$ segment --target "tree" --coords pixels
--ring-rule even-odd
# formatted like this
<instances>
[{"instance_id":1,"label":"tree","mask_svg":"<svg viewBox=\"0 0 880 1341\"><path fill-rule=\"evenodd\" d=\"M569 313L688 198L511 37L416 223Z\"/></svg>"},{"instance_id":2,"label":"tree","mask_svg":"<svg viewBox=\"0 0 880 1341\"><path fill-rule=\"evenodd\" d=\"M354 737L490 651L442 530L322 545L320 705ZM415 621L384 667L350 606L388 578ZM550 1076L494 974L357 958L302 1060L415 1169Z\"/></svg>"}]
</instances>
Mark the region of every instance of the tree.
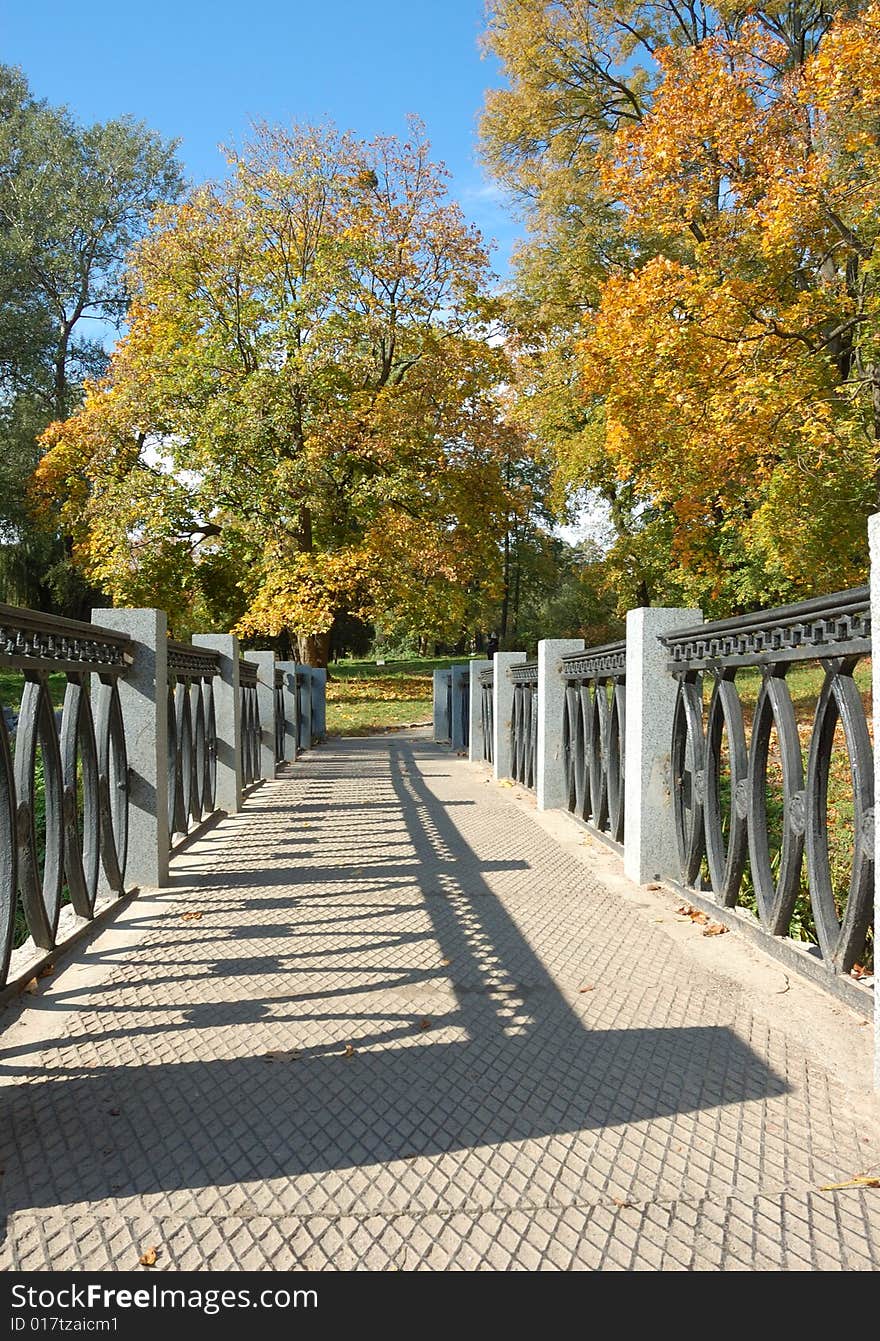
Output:
<instances>
[{"instance_id":1,"label":"tree","mask_svg":"<svg viewBox=\"0 0 880 1341\"><path fill-rule=\"evenodd\" d=\"M216 567L237 573L239 631L247 636L296 632L304 660L325 665L334 616L369 617L390 611L417 633L443 637L459 627L476 590L488 591L499 578L499 537L512 502L500 468L510 445L497 389L507 370L504 351L488 341L494 309L485 294L489 266L480 237L445 198L444 171L432 162L420 126L405 143L383 137L368 144L331 127L259 128L251 145L230 154L230 182L194 191L179 207L165 209L133 258L129 279L136 293L128 333L116 348L107 377L90 385L82 411L48 429L35 494L76 537L76 557L90 578L118 600L165 603L179 629L202 614Z\"/></svg>"},{"instance_id":2,"label":"tree","mask_svg":"<svg viewBox=\"0 0 880 1341\"><path fill-rule=\"evenodd\" d=\"M144 234L155 206L179 195L181 179L172 144L128 118L82 127L67 110L34 99L20 70L0 65L0 443L2 494L0 525L4 534L6 596L76 612L84 594L70 571L62 536L35 530L26 508L26 484L39 459L38 437L50 421L67 416L80 399L85 378L101 375L107 363L103 334L122 323L129 303L123 261L134 243Z\"/></svg>"},{"instance_id":3,"label":"tree","mask_svg":"<svg viewBox=\"0 0 880 1341\"><path fill-rule=\"evenodd\" d=\"M511 87L491 95L484 123L487 155L501 177L523 199L533 235L520 260L517 302L524 412L557 454L564 485L588 488L606 501L618 536L607 561L621 575L622 593L692 603L720 612L861 580L866 564L865 515L877 506L876 347L877 7L798 4L739 10L691 5L597 5L585 0L498 0L491 8L489 42L505 62Z\"/></svg>"}]
</instances>

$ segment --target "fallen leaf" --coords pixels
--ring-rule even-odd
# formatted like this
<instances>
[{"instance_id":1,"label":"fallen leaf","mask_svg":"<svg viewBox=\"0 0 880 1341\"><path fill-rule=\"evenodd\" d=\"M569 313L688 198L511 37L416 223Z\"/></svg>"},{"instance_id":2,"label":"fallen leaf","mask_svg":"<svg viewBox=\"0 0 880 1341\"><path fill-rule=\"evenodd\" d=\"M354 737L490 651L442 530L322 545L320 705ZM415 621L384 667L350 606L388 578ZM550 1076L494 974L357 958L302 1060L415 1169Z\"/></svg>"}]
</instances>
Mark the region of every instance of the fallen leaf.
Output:
<instances>
[{"instance_id":1,"label":"fallen leaf","mask_svg":"<svg viewBox=\"0 0 880 1341\"><path fill-rule=\"evenodd\" d=\"M139 1264L146 1267L152 1267L156 1265L158 1253L158 1246L149 1246L139 1259Z\"/></svg>"},{"instance_id":2,"label":"fallen leaf","mask_svg":"<svg viewBox=\"0 0 880 1341\"><path fill-rule=\"evenodd\" d=\"M24 990L25 991L32 994L37 992L39 987L38 979L34 977L25 985Z\"/></svg>"},{"instance_id":3,"label":"fallen leaf","mask_svg":"<svg viewBox=\"0 0 880 1341\"><path fill-rule=\"evenodd\" d=\"M615 1197L612 1197L612 1201L614 1205L620 1208L630 1208L634 1207L635 1203L628 1201L619 1199Z\"/></svg>"},{"instance_id":4,"label":"fallen leaf","mask_svg":"<svg viewBox=\"0 0 880 1341\"><path fill-rule=\"evenodd\" d=\"M347 1058L349 1058L355 1055L355 1049L353 1045L349 1043L345 1045L344 1051L342 1055Z\"/></svg>"},{"instance_id":5,"label":"fallen leaf","mask_svg":"<svg viewBox=\"0 0 880 1341\"><path fill-rule=\"evenodd\" d=\"M426 1030L430 1029L432 1024L431 1020L427 1018L422 1018L419 1023L419 1030Z\"/></svg>"},{"instance_id":6,"label":"fallen leaf","mask_svg":"<svg viewBox=\"0 0 880 1341\"><path fill-rule=\"evenodd\" d=\"M511 788L515 785L511 780L507 779L501 779L499 785L507 788Z\"/></svg>"},{"instance_id":7,"label":"fallen leaf","mask_svg":"<svg viewBox=\"0 0 880 1341\"><path fill-rule=\"evenodd\" d=\"M49 964L40 970L39 977L44 978L52 975L55 971L55 965Z\"/></svg>"},{"instance_id":8,"label":"fallen leaf","mask_svg":"<svg viewBox=\"0 0 880 1341\"><path fill-rule=\"evenodd\" d=\"M702 936L716 936L726 934L728 929L723 923L710 923L703 928Z\"/></svg>"},{"instance_id":9,"label":"fallen leaf","mask_svg":"<svg viewBox=\"0 0 880 1341\"><path fill-rule=\"evenodd\" d=\"M860 964L854 963L850 971L852 977L858 979L871 976L871 971Z\"/></svg>"},{"instance_id":10,"label":"fallen leaf","mask_svg":"<svg viewBox=\"0 0 880 1341\"><path fill-rule=\"evenodd\" d=\"M873 1188L880 1188L880 1177L874 1176L863 1175L861 1176L856 1176L846 1181L821 1186L819 1190L825 1191L840 1190L862 1187Z\"/></svg>"},{"instance_id":11,"label":"fallen leaf","mask_svg":"<svg viewBox=\"0 0 880 1341\"><path fill-rule=\"evenodd\" d=\"M709 922L709 918L707 914L701 910L690 905L685 904L677 908L676 912L680 915L688 917L694 922L700 924L705 924Z\"/></svg>"},{"instance_id":12,"label":"fallen leaf","mask_svg":"<svg viewBox=\"0 0 880 1341\"><path fill-rule=\"evenodd\" d=\"M659 882L651 882L646 884L646 888L649 890L657 890L663 888Z\"/></svg>"},{"instance_id":13,"label":"fallen leaf","mask_svg":"<svg viewBox=\"0 0 880 1341\"><path fill-rule=\"evenodd\" d=\"M451 964L451 960L449 958L445 958L441 960L441 966L447 966Z\"/></svg>"},{"instance_id":14,"label":"fallen leaf","mask_svg":"<svg viewBox=\"0 0 880 1341\"><path fill-rule=\"evenodd\" d=\"M578 990L580 993L584 993L591 992L595 990L593 985L587 985Z\"/></svg>"},{"instance_id":15,"label":"fallen leaf","mask_svg":"<svg viewBox=\"0 0 880 1341\"><path fill-rule=\"evenodd\" d=\"M181 920L192 921L201 919L203 915L201 911L187 911L180 915Z\"/></svg>"}]
</instances>

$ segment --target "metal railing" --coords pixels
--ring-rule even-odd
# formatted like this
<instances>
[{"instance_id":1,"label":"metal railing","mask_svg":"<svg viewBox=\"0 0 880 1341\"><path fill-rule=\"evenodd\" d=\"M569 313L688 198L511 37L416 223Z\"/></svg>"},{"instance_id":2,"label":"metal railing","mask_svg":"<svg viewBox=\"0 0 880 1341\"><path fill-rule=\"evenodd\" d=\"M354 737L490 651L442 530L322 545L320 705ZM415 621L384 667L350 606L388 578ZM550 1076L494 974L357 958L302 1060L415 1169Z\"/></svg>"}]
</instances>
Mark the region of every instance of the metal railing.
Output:
<instances>
[{"instance_id":1,"label":"metal railing","mask_svg":"<svg viewBox=\"0 0 880 1341\"><path fill-rule=\"evenodd\" d=\"M561 657L561 672L565 687L562 739L567 809L616 845L622 844L624 835L625 682L626 678L626 644L622 641Z\"/></svg>"},{"instance_id":2,"label":"metal railing","mask_svg":"<svg viewBox=\"0 0 880 1341\"><path fill-rule=\"evenodd\" d=\"M275 763L299 753L301 724L311 720L313 741L323 732L323 678L304 669L286 677L270 656L261 653L259 664L239 657L237 641L232 635L209 636L201 646L167 640L162 611L106 611L105 617L116 629L0 605L0 663L7 700L0 713L0 991L27 981L57 947L68 944L84 926L125 892L126 871L131 884L153 886L168 883L168 850L219 808L234 810L241 804L241 789L274 772L274 762L262 752L261 696L266 695L264 713L273 713ZM138 806L138 825L129 832L129 804ZM54 710L60 687L63 683L63 708Z\"/></svg>"},{"instance_id":3,"label":"metal railing","mask_svg":"<svg viewBox=\"0 0 880 1341\"><path fill-rule=\"evenodd\" d=\"M243 786L248 787L261 777L260 760L261 738L261 726L258 696L258 665L243 659L239 662L239 687L241 711L240 751Z\"/></svg>"},{"instance_id":4,"label":"metal railing","mask_svg":"<svg viewBox=\"0 0 880 1341\"><path fill-rule=\"evenodd\" d=\"M283 762L285 757L286 731L285 718L284 672L277 667L274 672L273 695L274 735L274 751L276 764Z\"/></svg>"},{"instance_id":5,"label":"metal railing","mask_svg":"<svg viewBox=\"0 0 880 1341\"><path fill-rule=\"evenodd\" d=\"M529 789L534 789L536 785L537 734L538 716L538 662L526 662L509 668L508 672L513 688L513 705L511 719L511 775L514 780Z\"/></svg>"},{"instance_id":6,"label":"metal railing","mask_svg":"<svg viewBox=\"0 0 880 1341\"><path fill-rule=\"evenodd\" d=\"M853 674L860 660L871 653L870 602L867 586L785 607L675 631L661 639L669 654L668 667L679 683L672 738L671 775L681 878L684 885L707 890L720 905L732 908L740 902L748 873L761 929L771 937L787 937L802 891L804 857L808 898L823 964L833 975L847 974L863 953L872 913L874 858L874 784L872 747L865 707ZM846 890L832 878L828 817L829 789L838 723L848 759L848 808L852 818L852 854ZM795 664L813 661L823 667L824 680L804 747L786 675ZM751 718L750 745L737 672L750 667L761 668L761 681ZM704 679L712 685L708 708L704 713Z\"/></svg>"},{"instance_id":7,"label":"metal railing","mask_svg":"<svg viewBox=\"0 0 880 1341\"><path fill-rule=\"evenodd\" d=\"M215 810L217 745L213 679L219 674L219 654L212 650L193 647L188 644L168 641L168 819L169 841L173 846L175 835L185 835Z\"/></svg>"},{"instance_id":8,"label":"metal railing","mask_svg":"<svg viewBox=\"0 0 880 1341\"><path fill-rule=\"evenodd\" d=\"M490 667L479 674L482 741L482 761L492 764L493 760L494 736L494 667Z\"/></svg>"},{"instance_id":9,"label":"metal railing","mask_svg":"<svg viewBox=\"0 0 880 1341\"><path fill-rule=\"evenodd\" d=\"M0 605L0 666L22 673L23 686L12 743L4 712L0 712L0 985L6 982L19 907L34 944L43 951L55 946L62 901L68 898L79 918L92 919L102 872L109 892L116 897L123 893L127 851L129 782L124 730L117 685L129 662L130 640L123 634L97 626ZM67 679L59 722L52 704L49 675L62 672Z\"/></svg>"}]
</instances>

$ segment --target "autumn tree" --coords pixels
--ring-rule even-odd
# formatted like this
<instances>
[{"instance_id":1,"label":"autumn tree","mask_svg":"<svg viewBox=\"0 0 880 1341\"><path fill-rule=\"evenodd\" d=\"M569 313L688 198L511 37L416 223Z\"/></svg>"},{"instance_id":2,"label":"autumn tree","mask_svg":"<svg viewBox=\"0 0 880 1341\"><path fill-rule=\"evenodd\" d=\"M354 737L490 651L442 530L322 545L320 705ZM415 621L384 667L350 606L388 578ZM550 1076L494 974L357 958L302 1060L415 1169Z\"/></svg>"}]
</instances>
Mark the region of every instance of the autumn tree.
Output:
<instances>
[{"instance_id":1,"label":"autumn tree","mask_svg":"<svg viewBox=\"0 0 880 1341\"><path fill-rule=\"evenodd\" d=\"M707 6L594 4L580 0L499 0L490 7L489 43L505 63L510 87L491 94L484 122L486 153L496 173L521 198L532 231L519 263L517 306L524 412L557 453L562 479L604 498L617 533L609 558L625 598L687 600L720 611L844 584L865 574L865 514L877 506L876 353L877 5L790 5L739 9Z\"/></svg>"},{"instance_id":2,"label":"autumn tree","mask_svg":"<svg viewBox=\"0 0 880 1341\"><path fill-rule=\"evenodd\" d=\"M432 162L420 126L405 143L386 137L367 143L331 127L259 128L252 143L231 155L228 183L194 190L181 206L164 210L132 261L128 279L136 294L127 335L116 348L107 377L90 386L82 411L50 428L34 494L74 530L79 563L116 601L163 603L181 628L194 618L236 619L243 635L295 633L304 659L324 664L334 615L392 612L416 633L443 636L459 627L475 589L491 591L499 576L499 538L512 502L500 467L510 446L497 389L505 374L505 354L489 339L493 310L485 295L489 267L481 238L446 197L443 170Z\"/></svg>"},{"instance_id":3,"label":"autumn tree","mask_svg":"<svg viewBox=\"0 0 880 1341\"><path fill-rule=\"evenodd\" d=\"M145 232L155 206L177 196L182 184L173 146L129 117L83 127L68 110L34 98L22 72L0 65L0 533L0 582L6 599L79 613L85 593L71 570L63 535L35 528L26 506L27 482L39 458L38 438L49 422L66 416L79 404L85 379L102 374L106 364L105 333L123 322L129 301L123 263L132 246Z\"/></svg>"}]
</instances>

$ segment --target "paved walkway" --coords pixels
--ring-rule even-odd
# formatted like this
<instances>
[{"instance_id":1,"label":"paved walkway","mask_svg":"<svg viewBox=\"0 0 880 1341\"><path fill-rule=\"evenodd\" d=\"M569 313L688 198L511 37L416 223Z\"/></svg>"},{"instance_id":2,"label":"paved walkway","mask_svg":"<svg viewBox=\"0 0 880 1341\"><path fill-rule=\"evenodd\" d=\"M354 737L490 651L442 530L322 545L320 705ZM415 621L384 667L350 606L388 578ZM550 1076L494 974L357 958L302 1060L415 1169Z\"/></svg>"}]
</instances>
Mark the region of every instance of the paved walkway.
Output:
<instances>
[{"instance_id":1,"label":"paved walkway","mask_svg":"<svg viewBox=\"0 0 880 1341\"><path fill-rule=\"evenodd\" d=\"M217 825L176 859L174 888L136 901L76 959L3 1015L1 1185L7 1229L0 1265L20 1269L128 1269L154 1244L160 1268L867 1268L880 1264L880 1190L819 1191L880 1162L876 1103L864 1092L870 1028L727 936L711 942L676 917L670 895L627 887L606 858L565 818L557 840L522 797L414 734L332 742L253 794L241 815ZM840 1066L824 1043L826 1025L841 1036ZM845 1064L856 1072L847 1088L834 1073Z\"/></svg>"}]
</instances>

